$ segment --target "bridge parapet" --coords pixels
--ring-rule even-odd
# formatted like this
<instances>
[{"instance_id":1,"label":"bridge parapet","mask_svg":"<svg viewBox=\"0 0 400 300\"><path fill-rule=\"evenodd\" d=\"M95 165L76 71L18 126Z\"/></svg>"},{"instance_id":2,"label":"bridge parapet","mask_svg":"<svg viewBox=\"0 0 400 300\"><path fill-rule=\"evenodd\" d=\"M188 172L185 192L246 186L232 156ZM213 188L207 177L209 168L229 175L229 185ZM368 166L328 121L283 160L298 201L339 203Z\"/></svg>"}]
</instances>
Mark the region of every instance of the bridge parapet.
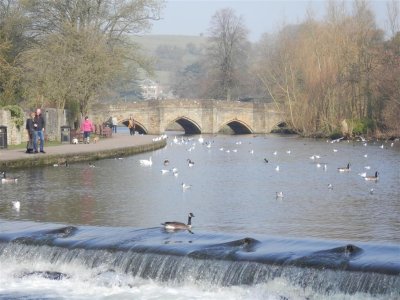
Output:
<instances>
[{"instance_id":1,"label":"bridge parapet","mask_svg":"<svg viewBox=\"0 0 400 300\"><path fill-rule=\"evenodd\" d=\"M174 100L154 100L108 106L106 109L98 110L93 112L93 119L97 121L103 122L111 116L116 116L120 123L127 125L127 120L132 116L136 122L139 132L149 134L162 134L171 124L175 122L181 125L187 134L200 133L217 133L225 126L229 126L237 133L269 133L276 126L284 121L283 114L278 111L273 103L258 103L234 101L173 99Z\"/></svg>"}]
</instances>

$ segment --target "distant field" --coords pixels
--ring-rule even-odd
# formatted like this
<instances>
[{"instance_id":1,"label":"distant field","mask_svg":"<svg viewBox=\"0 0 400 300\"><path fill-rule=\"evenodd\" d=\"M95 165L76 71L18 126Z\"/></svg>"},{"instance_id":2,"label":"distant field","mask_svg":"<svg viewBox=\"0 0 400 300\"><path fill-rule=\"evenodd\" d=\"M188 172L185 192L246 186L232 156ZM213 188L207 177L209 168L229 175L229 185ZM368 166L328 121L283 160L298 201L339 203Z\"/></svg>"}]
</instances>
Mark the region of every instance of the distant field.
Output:
<instances>
[{"instance_id":1,"label":"distant field","mask_svg":"<svg viewBox=\"0 0 400 300\"><path fill-rule=\"evenodd\" d=\"M163 45L175 46L179 47L183 49L187 47L185 46L190 43L194 44L196 47L200 46L204 46L208 38L200 36L194 36L172 35L145 35L143 36L137 36L133 37L133 40L140 44L145 50L153 52L157 49L158 46Z\"/></svg>"}]
</instances>

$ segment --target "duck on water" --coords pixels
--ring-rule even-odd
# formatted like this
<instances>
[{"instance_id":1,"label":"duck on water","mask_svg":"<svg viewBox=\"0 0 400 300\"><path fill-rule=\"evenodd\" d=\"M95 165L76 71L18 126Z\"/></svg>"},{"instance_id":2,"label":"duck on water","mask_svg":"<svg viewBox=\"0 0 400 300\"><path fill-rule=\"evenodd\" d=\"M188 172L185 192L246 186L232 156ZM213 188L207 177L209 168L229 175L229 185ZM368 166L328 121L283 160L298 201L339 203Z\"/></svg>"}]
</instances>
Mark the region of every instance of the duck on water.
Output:
<instances>
[{"instance_id":1,"label":"duck on water","mask_svg":"<svg viewBox=\"0 0 400 300\"><path fill-rule=\"evenodd\" d=\"M376 171L374 176L366 176L363 178L367 181L378 181L379 177L379 173L380 172Z\"/></svg>"},{"instance_id":2,"label":"duck on water","mask_svg":"<svg viewBox=\"0 0 400 300\"><path fill-rule=\"evenodd\" d=\"M342 167L338 168L338 171L341 172L349 172L350 170L350 163L348 163L346 167Z\"/></svg>"},{"instance_id":3,"label":"duck on water","mask_svg":"<svg viewBox=\"0 0 400 300\"><path fill-rule=\"evenodd\" d=\"M1 182L1 183L5 184L6 183L15 183L19 180L16 178L11 178L6 176L6 171L4 171L0 173L2 175Z\"/></svg>"},{"instance_id":4,"label":"duck on water","mask_svg":"<svg viewBox=\"0 0 400 300\"><path fill-rule=\"evenodd\" d=\"M160 225L163 225L165 230L189 230L190 232L191 226L192 228L191 221L192 217L195 217L193 213L190 212L188 215L188 219L187 224L185 224L181 222L174 221L170 222L165 222Z\"/></svg>"}]
</instances>

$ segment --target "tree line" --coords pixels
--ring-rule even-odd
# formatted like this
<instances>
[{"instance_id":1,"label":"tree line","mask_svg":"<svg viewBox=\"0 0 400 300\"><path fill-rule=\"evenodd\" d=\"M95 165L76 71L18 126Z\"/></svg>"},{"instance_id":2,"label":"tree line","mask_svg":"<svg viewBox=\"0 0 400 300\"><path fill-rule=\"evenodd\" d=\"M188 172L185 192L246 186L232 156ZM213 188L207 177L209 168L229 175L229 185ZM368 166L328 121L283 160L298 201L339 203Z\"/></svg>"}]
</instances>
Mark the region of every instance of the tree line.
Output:
<instances>
[{"instance_id":1,"label":"tree line","mask_svg":"<svg viewBox=\"0 0 400 300\"><path fill-rule=\"evenodd\" d=\"M388 29L386 33L377 26L375 17L367 1L355 0L350 10L344 1L328 1L324 20L317 20L310 9L305 21L296 25L284 25L277 33L264 35L260 42L252 45L248 42L246 27L242 18L230 9L219 10L213 17L210 24L208 45L204 57L196 63L186 66L178 72L176 92L183 97L213 98L222 99L239 99L251 98L274 102L278 110L285 114L288 126L296 132L305 136L337 136L345 134L350 135L400 136L400 18L399 2L394 0L387 3L388 13Z\"/></svg>"}]
</instances>

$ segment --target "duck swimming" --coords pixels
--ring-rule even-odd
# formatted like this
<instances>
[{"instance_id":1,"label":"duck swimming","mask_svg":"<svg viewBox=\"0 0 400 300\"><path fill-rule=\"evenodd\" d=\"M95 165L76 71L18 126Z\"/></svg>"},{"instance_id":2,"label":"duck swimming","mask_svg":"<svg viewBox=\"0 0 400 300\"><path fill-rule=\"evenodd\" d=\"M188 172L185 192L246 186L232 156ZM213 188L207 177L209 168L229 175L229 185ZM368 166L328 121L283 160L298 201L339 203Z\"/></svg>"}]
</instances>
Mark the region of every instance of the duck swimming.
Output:
<instances>
[{"instance_id":1,"label":"duck swimming","mask_svg":"<svg viewBox=\"0 0 400 300\"><path fill-rule=\"evenodd\" d=\"M139 160L140 164L140 165L145 166L151 166L152 164L152 160L151 156L148 160L144 159Z\"/></svg>"},{"instance_id":2,"label":"duck swimming","mask_svg":"<svg viewBox=\"0 0 400 300\"><path fill-rule=\"evenodd\" d=\"M181 182L181 186L183 190L190 189L192 186L188 184L182 183Z\"/></svg>"},{"instance_id":3,"label":"duck swimming","mask_svg":"<svg viewBox=\"0 0 400 300\"><path fill-rule=\"evenodd\" d=\"M55 167L68 167L69 166L68 161L63 162L65 163L56 163L52 165Z\"/></svg>"},{"instance_id":4,"label":"duck swimming","mask_svg":"<svg viewBox=\"0 0 400 300\"><path fill-rule=\"evenodd\" d=\"M187 159L188 165L189 167L193 167L194 166L194 162L192 161L190 160L192 159Z\"/></svg>"},{"instance_id":5,"label":"duck swimming","mask_svg":"<svg viewBox=\"0 0 400 300\"><path fill-rule=\"evenodd\" d=\"M379 173L380 172L376 171L374 176L366 176L364 177L366 181L378 181L379 177L379 175L378 177Z\"/></svg>"},{"instance_id":6,"label":"duck swimming","mask_svg":"<svg viewBox=\"0 0 400 300\"><path fill-rule=\"evenodd\" d=\"M17 183L18 179L16 178L12 178L6 177L6 173L4 170L1 174L4 176L1 178L1 182L2 184L9 183Z\"/></svg>"},{"instance_id":7,"label":"duck swimming","mask_svg":"<svg viewBox=\"0 0 400 300\"><path fill-rule=\"evenodd\" d=\"M185 224L181 222L177 222L175 221L162 223L161 225L163 225L166 230L190 230L192 226L191 223L192 216L193 217L195 217L192 212L188 214L188 219L187 224Z\"/></svg>"},{"instance_id":8,"label":"duck swimming","mask_svg":"<svg viewBox=\"0 0 400 300\"><path fill-rule=\"evenodd\" d=\"M346 167L342 167L338 168L338 171L341 172L349 172L350 170L350 163L348 163Z\"/></svg>"}]
</instances>

